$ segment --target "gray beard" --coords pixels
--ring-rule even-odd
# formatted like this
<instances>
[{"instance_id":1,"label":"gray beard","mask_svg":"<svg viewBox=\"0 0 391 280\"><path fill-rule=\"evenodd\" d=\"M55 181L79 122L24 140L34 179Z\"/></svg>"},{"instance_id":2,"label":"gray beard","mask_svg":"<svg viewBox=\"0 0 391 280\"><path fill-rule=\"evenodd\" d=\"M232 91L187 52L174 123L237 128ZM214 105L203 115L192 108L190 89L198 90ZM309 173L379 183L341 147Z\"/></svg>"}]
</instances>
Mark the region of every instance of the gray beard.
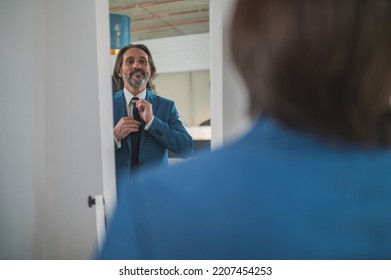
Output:
<instances>
[{"instance_id":1,"label":"gray beard","mask_svg":"<svg viewBox=\"0 0 391 280\"><path fill-rule=\"evenodd\" d=\"M139 71L135 70L137 71L132 71L129 75L126 80L126 83L135 88L139 88L144 86L146 85L148 81L147 76L148 76L146 72L142 71ZM134 79L132 78L133 76L136 72L140 72L143 74L143 78L141 79Z\"/></svg>"},{"instance_id":2,"label":"gray beard","mask_svg":"<svg viewBox=\"0 0 391 280\"><path fill-rule=\"evenodd\" d=\"M144 78L139 80L133 79L129 79L127 80L128 84L132 86L132 87L139 88L146 85L148 81L146 81L148 80Z\"/></svg>"}]
</instances>

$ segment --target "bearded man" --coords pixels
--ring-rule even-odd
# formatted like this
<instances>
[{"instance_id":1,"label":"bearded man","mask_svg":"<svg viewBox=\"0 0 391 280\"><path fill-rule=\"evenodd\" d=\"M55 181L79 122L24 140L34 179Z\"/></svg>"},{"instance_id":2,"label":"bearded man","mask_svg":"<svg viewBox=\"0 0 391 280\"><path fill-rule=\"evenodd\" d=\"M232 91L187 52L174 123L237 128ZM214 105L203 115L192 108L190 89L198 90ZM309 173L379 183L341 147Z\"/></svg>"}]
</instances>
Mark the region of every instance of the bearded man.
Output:
<instances>
[{"instance_id":1,"label":"bearded man","mask_svg":"<svg viewBox=\"0 0 391 280\"><path fill-rule=\"evenodd\" d=\"M113 80L118 91L113 94L114 133L116 166L117 194L125 187L131 175L141 172L150 167L158 165L168 165L168 150L184 158L192 153L193 145L192 138L186 130L181 121L174 102L168 99L158 96L151 91L151 80L156 77L157 72L150 50L143 44L131 44L121 49L117 56L113 72Z\"/></svg>"}]
</instances>

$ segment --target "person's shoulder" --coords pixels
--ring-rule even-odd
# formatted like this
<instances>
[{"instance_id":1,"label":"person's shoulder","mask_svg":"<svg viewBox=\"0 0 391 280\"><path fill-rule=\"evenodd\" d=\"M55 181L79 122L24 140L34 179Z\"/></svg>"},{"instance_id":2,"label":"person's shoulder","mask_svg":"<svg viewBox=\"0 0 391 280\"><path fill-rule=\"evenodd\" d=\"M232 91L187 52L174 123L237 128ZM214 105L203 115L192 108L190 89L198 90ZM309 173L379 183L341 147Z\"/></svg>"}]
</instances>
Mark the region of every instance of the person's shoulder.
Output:
<instances>
[{"instance_id":1,"label":"person's shoulder","mask_svg":"<svg viewBox=\"0 0 391 280\"><path fill-rule=\"evenodd\" d=\"M120 90L113 93L113 99L118 99L122 98L123 94L124 94L123 91L124 90Z\"/></svg>"},{"instance_id":2,"label":"person's shoulder","mask_svg":"<svg viewBox=\"0 0 391 280\"><path fill-rule=\"evenodd\" d=\"M157 94L153 92L148 90L147 92L147 96L152 99L159 102L168 103L173 104L174 102L174 101L165 97L158 95Z\"/></svg>"},{"instance_id":3,"label":"person's shoulder","mask_svg":"<svg viewBox=\"0 0 391 280\"><path fill-rule=\"evenodd\" d=\"M120 90L114 93L113 94L113 102L114 108L117 106L123 106L121 105L126 103L126 102L123 90Z\"/></svg>"}]
</instances>

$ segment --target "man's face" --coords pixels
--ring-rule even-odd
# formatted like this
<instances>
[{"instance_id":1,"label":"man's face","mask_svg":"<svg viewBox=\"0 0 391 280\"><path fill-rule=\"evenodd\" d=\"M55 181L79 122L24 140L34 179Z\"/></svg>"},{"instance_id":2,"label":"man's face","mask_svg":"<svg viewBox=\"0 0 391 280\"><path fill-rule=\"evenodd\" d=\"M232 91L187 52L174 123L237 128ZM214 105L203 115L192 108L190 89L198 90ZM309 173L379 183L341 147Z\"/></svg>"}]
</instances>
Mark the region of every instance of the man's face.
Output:
<instances>
[{"instance_id":1,"label":"man's face","mask_svg":"<svg viewBox=\"0 0 391 280\"><path fill-rule=\"evenodd\" d=\"M148 55L142 50L138 48L131 48L126 51L123 55L122 65L120 70L120 74L125 84L135 88L145 87L151 76L151 71L148 59Z\"/></svg>"}]
</instances>

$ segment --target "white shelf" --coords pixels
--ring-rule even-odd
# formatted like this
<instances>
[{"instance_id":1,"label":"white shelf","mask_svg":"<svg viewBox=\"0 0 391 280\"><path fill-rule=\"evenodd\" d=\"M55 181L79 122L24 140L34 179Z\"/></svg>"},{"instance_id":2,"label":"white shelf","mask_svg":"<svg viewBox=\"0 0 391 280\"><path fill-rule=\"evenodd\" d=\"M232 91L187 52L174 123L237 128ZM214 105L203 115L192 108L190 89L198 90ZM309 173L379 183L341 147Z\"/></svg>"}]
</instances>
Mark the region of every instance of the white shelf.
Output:
<instances>
[{"instance_id":1,"label":"white shelf","mask_svg":"<svg viewBox=\"0 0 391 280\"><path fill-rule=\"evenodd\" d=\"M195 126L193 127L186 127L187 130L192 137L194 141L201 140L211 140L211 127L209 126Z\"/></svg>"}]
</instances>

